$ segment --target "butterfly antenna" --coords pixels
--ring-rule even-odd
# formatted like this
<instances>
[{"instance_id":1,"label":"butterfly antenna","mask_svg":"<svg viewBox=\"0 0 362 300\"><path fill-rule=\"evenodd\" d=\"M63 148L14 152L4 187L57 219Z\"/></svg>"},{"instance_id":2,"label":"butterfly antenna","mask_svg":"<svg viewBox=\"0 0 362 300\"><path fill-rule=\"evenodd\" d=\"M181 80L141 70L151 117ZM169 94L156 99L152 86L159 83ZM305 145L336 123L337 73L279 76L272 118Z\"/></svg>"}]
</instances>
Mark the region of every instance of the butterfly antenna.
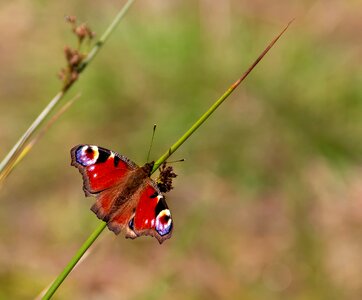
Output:
<instances>
[{"instance_id":1,"label":"butterfly antenna","mask_svg":"<svg viewBox=\"0 0 362 300\"><path fill-rule=\"evenodd\" d=\"M157 125L155 124L154 123L153 129L152 136L148 152L146 162L150 162L149 161L151 150L153 143L154 138Z\"/></svg>"},{"instance_id":2,"label":"butterfly antenna","mask_svg":"<svg viewBox=\"0 0 362 300\"><path fill-rule=\"evenodd\" d=\"M184 159L177 159L179 160L170 161L166 161L167 164L174 163L183 162L186 160Z\"/></svg>"}]
</instances>

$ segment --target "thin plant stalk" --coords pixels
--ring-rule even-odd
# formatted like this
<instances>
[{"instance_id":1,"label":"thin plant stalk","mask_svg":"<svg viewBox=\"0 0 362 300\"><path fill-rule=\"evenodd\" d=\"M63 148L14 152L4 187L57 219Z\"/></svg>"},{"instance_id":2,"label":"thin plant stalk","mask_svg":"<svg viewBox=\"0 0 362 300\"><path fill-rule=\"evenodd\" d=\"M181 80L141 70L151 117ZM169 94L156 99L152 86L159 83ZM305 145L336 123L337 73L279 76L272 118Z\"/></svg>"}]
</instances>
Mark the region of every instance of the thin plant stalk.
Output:
<instances>
[{"instance_id":1,"label":"thin plant stalk","mask_svg":"<svg viewBox=\"0 0 362 300\"><path fill-rule=\"evenodd\" d=\"M29 140L36 130L41 126L45 119L50 113L61 99L62 99L64 95L64 91L59 91L55 96L44 109L21 137L13 147L7 155L0 164L0 181L2 181L15 165L23 147ZM7 172L3 171L7 170Z\"/></svg>"},{"instance_id":2,"label":"thin plant stalk","mask_svg":"<svg viewBox=\"0 0 362 300\"><path fill-rule=\"evenodd\" d=\"M113 20L112 22L102 35L95 45L91 50L85 59L84 59L79 67L78 71L80 72L84 70L87 66L94 58L104 44L108 39L109 37L116 27L126 14L129 9L134 2L136 0L128 0L127 2L122 8Z\"/></svg>"},{"instance_id":3,"label":"thin plant stalk","mask_svg":"<svg viewBox=\"0 0 362 300\"><path fill-rule=\"evenodd\" d=\"M0 181L4 179L18 161L18 157L22 152L21 150L26 144L34 133L43 123L46 117L54 110L57 105L64 97L75 81L74 81L67 85L61 90L55 96L38 116L17 142L0 163ZM90 51L78 68L78 75L82 72L94 58L99 51L107 40L116 27L122 19L135 0L128 0L127 2L118 13L109 26L105 31L101 37ZM5 174L4 170L6 170L6 174Z\"/></svg>"},{"instance_id":4,"label":"thin plant stalk","mask_svg":"<svg viewBox=\"0 0 362 300\"><path fill-rule=\"evenodd\" d=\"M99 225L88 238L84 243L78 250L74 256L70 261L68 264L56 279L51 285L47 291L41 299L50 299L54 294L58 288L69 274L83 256L88 249L94 242L103 231L104 230L106 226L106 222L102 221Z\"/></svg>"},{"instance_id":5,"label":"thin plant stalk","mask_svg":"<svg viewBox=\"0 0 362 300\"><path fill-rule=\"evenodd\" d=\"M176 151L208 118L228 97L240 84L249 74L268 52L288 28L292 21L287 24L287 25L269 44L262 53L241 77L234 83L231 86L220 98L216 100L214 104L197 120L185 134L170 147L168 151L163 154L155 163L152 173L154 173L162 163ZM106 227L107 223L101 220L101 223L84 243L50 287L42 299L49 300L81 258Z\"/></svg>"},{"instance_id":6,"label":"thin plant stalk","mask_svg":"<svg viewBox=\"0 0 362 300\"><path fill-rule=\"evenodd\" d=\"M159 166L165 161L202 125L208 118L228 97L240 84L263 58L288 28L292 21L290 21L287 25L270 43L260 55L254 62L244 73L237 81L233 83L227 91L218 99L215 102L189 129L179 140L170 147L168 151L163 154L154 164L153 172L158 169Z\"/></svg>"},{"instance_id":7,"label":"thin plant stalk","mask_svg":"<svg viewBox=\"0 0 362 300\"><path fill-rule=\"evenodd\" d=\"M7 165L7 166L0 175L0 185L2 181L2 180L8 176L9 174L15 167L24 157L29 152L39 139L43 137L50 128L59 118L62 115L67 111L74 102L76 100L80 97L80 94L77 94L76 96L64 104L46 123L46 124L29 139L29 142L19 149L19 153L17 156L16 160L11 165Z\"/></svg>"}]
</instances>

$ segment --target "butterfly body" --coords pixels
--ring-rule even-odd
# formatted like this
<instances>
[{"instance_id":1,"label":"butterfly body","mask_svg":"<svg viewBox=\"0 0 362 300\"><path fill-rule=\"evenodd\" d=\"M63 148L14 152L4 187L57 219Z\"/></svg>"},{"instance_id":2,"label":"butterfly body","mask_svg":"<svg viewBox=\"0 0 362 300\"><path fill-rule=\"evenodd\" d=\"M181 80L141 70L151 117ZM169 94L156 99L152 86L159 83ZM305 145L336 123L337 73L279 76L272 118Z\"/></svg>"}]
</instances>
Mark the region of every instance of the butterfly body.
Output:
<instances>
[{"instance_id":1,"label":"butterfly body","mask_svg":"<svg viewBox=\"0 0 362 300\"><path fill-rule=\"evenodd\" d=\"M121 231L129 238L135 238L141 235L150 235L156 237L160 243L171 236L173 225L171 215L164 198L155 181L150 178L151 173L154 163L152 162L140 167L126 157L104 148L90 145L78 145L71 149L72 165L78 168L83 177L83 189L86 196L94 196L98 199L91 208L98 218L106 222L109 229L118 235Z\"/></svg>"}]
</instances>

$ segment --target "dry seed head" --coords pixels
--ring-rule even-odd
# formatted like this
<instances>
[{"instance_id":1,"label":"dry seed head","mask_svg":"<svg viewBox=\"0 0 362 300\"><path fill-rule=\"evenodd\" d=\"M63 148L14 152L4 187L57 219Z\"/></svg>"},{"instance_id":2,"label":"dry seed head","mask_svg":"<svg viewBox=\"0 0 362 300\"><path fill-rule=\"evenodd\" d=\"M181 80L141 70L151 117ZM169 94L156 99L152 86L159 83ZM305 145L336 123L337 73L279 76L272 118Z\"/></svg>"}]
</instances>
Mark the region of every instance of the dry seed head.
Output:
<instances>
[{"instance_id":1,"label":"dry seed head","mask_svg":"<svg viewBox=\"0 0 362 300\"><path fill-rule=\"evenodd\" d=\"M80 43L84 40L84 38L88 36L88 29L86 25L87 24L82 24L74 28L74 32L78 38Z\"/></svg>"},{"instance_id":2,"label":"dry seed head","mask_svg":"<svg viewBox=\"0 0 362 300\"><path fill-rule=\"evenodd\" d=\"M76 24L76 16L65 16L65 20L71 24Z\"/></svg>"},{"instance_id":3,"label":"dry seed head","mask_svg":"<svg viewBox=\"0 0 362 300\"><path fill-rule=\"evenodd\" d=\"M173 171L173 167L169 166L166 166L166 163L163 163L160 168L160 172L159 176L157 180L157 185L161 192L165 193L168 192L173 189L172 182L173 178L177 177L177 173L176 175Z\"/></svg>"}]
</instances>

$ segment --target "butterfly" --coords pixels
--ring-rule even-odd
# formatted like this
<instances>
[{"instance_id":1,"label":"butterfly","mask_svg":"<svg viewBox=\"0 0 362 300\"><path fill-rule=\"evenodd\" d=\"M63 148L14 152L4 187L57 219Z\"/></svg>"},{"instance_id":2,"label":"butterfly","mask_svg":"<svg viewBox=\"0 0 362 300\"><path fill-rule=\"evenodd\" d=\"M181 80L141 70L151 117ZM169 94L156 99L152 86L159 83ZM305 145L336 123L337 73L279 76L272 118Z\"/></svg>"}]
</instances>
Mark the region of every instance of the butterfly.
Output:
<instances>
[{"instance_id":1,"label":"butterfly","mask_svg":"<svg viewBox=\"0 0 362 300\"><path fill-rule=\"evenodd\" d=\"M154 166L154 162L147 163L141 167L126 157L117 153L101 147L86 144L76 146L71 149L71 165L76 167L83 176L83 189L86 196L93 196L97 199L91 208L98 218L106 222L109 229L116 234L123 233L125 237L133 239L140 236L145 235L153 236L161 243L172 236L173 224L171 215L162 192L165 192L172 188L166 189L162 183L158 184L150 178L151 172ZM171 178L176 176L172 171ZM172 180L170 177L165 180Z\"/></svg>"}]
</instances>

